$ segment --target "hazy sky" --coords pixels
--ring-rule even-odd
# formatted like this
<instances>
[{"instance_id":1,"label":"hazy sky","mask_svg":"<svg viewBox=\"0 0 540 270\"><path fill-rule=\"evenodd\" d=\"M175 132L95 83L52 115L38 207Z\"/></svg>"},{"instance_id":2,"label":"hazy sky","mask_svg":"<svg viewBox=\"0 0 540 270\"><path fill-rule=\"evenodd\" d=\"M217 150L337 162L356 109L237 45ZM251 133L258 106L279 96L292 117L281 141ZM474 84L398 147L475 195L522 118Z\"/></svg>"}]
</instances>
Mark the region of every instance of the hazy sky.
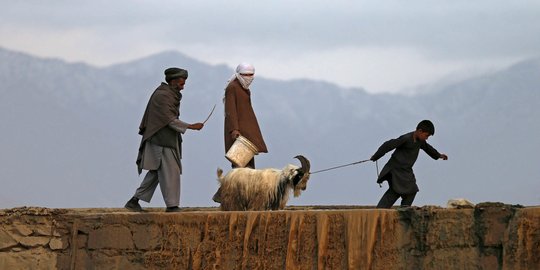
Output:
<instances>
[{"instance_id":1,"label":"hazy sky","mask_svg":"<svg viewBox=\"0 0 540 270\"><path fill-rule=\"evenodd\" d=\"M56 57L69 61L81 61L100 66L131 60L166 50L175 50L210 64L224 63L232 67L243 61L253 62L258 75L271 78L309 78L330 81L343 86L362 87L371 92L398 92L442 79L462 78L482 72L503 68L522 59L540 56L540 1L500 1L496 0L464 1L380 1L340 0L327 1L309 0L235 1L180 1L120 0L110 1L38 0L16 1L0 0L0 47L47 57Z\"/></svg>"}]
</instances>

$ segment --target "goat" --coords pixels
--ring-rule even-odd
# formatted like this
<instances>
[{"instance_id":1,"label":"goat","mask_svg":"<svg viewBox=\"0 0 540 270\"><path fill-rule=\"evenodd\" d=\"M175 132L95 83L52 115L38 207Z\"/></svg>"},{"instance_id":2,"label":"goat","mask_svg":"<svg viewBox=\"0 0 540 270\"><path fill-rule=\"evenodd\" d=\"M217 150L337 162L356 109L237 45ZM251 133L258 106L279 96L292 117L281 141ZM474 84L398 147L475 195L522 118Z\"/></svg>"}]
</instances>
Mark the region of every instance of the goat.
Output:
<instances>
[{"instance_id":1,"label":"goat","mask_svg":"<svg viewBox=\"0 0 540 270\"><path fill-rule=\"evenodd\" d=\"M231 170L224 177L222 169L218 168L217 174L220 185L218 192L219 193L221 210L228 211L235 211L248 210L252 211L265 210L283 210L289 198L289 192L293 189L295 197L298 197L302 191L306 189L308 180L310 175L310 162L304 157L299 155L295 157L301 162L301 167L289 164L281 170L271 168L265 169L237 168Z\"/></svg>"}]
</instances>

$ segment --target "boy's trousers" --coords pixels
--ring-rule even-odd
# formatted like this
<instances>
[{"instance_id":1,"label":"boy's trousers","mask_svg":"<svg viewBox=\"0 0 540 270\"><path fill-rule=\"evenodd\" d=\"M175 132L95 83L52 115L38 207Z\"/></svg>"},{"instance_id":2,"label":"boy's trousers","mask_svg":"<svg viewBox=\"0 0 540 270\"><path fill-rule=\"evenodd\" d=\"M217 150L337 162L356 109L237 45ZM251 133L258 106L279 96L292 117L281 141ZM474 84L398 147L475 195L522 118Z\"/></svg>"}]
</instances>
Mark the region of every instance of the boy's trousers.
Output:
<instances>
[{"instance_id":1,"label":"boy's trousers","mask_svg":"<svg viewBox=\"0 0 540 270\"><path fill-rule=\"evenodd\" d=\"M402 198L400 206L411 206L414 199L416 195L416 193L412 194L399 194L394 191L390 186L389 188L384 194L377 205L377 208L391 208L400 196Z\"/></svg>"}]
</instances>

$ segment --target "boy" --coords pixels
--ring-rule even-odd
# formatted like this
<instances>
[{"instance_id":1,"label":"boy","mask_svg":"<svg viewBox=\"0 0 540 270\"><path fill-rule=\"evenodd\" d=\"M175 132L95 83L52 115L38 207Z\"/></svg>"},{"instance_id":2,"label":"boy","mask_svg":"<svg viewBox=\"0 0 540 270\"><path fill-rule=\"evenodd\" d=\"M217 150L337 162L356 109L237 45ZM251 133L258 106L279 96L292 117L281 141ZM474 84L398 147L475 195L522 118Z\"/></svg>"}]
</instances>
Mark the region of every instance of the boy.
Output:
<instances>
[{"instance_id":1,"label":"boy","mask_svg":"<svg viewBox=\"0 0 540 270\"><path fill-rule=\"evenodd\" d=\"M422 120L417 126L415 131L403 135L396 139L389 140L382 144L374 155L369 160L376 161L390 151L395 150L378 177L377 183L381 184L385 179L389 184L389 188L382 197L378 203L377 208L391 208L400 196L401 198L401 206L411 206L416 194L419 190L416 181L412 168L417 159L420 148L435 160L440 159L448 160L447 155L439 152L426 142L429 136L434 135L434 126L432 122L428 120Z\"/></svg>"}]
</instances>

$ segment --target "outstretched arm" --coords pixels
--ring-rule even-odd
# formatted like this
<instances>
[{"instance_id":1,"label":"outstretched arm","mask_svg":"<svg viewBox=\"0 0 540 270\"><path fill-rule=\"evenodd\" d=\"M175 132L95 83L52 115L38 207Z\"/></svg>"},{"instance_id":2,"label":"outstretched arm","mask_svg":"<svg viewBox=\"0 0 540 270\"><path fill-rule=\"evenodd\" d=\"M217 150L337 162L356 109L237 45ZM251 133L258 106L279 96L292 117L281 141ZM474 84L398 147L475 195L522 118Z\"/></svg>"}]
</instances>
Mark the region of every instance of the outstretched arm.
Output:
<instances>
[{"instance_id":1,"label":"outstretched arm","mask_svg":"<svg viewBox=\"0 0 540 270\"><path fill-rule=\"evenodd\" d=\"M198 130L202 129L204 125L201 123L199 123L189 124L178 119L175 119L168 124L168 126L178 132L183 134L185 133L187 129Z\"/></svg>"},{"instance_id":2,"label":"outstretched arm","mask_svg":"<svg viewBox=\"0 0 540 270\"><path fill-rule=\"evenodd\" d=\"M445 154L442 154L440 153L434 148L429 144L426 141L421 147L429 156L436 160L439 159L447 160L448 158L449 157Z\"/></svg>"},{"instance_id":3,"label":"outstretched arm","mask_svg":"<svg viewBox=\"0 0 540 270\"><path fill-rule=\"evenodd\" d=\"M383 143L376 152L370 159L370 160L375 161L379 159L387 153L395 149L403 144L406 140L405 136L401 136L400 138L394 139L389 140Z\"/></svg>"},{"instance_id":4,"label":"outstretched arm","mask_svg":"<svg viewBox=\"0 0 540 270\"><path fill-rule=\"evenodd\" d=\"M202 123L196 123L188 125L187 129L188 127L188 129L197 130L201 130L204 126L204 124Z\"/></svg>"}]
</instances>

